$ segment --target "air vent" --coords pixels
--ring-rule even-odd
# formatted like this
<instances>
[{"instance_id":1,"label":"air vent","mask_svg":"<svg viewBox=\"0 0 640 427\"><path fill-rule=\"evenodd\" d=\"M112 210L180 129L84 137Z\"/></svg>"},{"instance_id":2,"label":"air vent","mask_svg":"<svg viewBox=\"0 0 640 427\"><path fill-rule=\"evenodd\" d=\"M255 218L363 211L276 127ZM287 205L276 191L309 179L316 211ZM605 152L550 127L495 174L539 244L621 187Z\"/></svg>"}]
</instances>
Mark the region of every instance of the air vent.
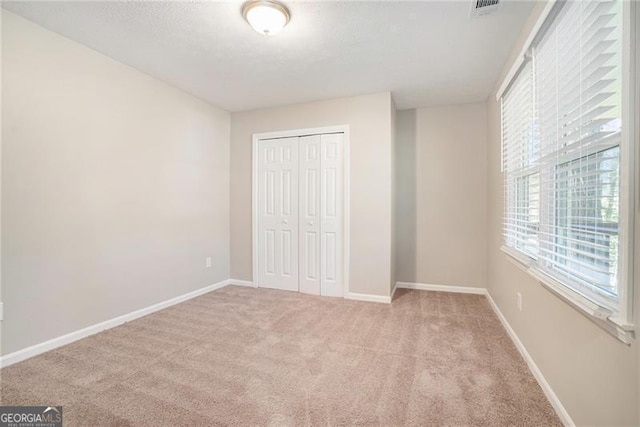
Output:
<instances>
[{"instance_id":1,"label":"air vent","mask_svg":"<svg viewBox=\"0 0 640 427\"><path fill-rule=\"evenodd\" d=\"M498 9L500 5L499 0L472 0L471 17L483 16L494 12Z\"/></svg>"}]
</instances>

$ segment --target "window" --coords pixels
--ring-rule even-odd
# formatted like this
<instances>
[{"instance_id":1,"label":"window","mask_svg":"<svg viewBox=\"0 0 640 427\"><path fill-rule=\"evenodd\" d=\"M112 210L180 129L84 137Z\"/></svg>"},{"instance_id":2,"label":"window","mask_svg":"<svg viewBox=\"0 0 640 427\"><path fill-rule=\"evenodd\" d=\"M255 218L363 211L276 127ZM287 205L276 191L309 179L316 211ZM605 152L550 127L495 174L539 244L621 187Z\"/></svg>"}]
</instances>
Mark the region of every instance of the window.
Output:
<instances>
[{"instance_id":1,"label":"window","mask_svg":"<svg viewBox=\"0 0 640 427\"><path fill-rule=\"evenodd\" d=\"M505 187L504 245L506 250L524 262L533 274L556 287L562 295L573 301L585 301L601 318L615 323L623 329L630 329L631 317L630 309L632 244L627 237L633 217L631 179L623 183L624 168L632 164L630 132L624 129L635 125L626 112L633 108L623 104L623 87L633 87L623 79L624 58L632 52L624 50L623 17L632 10L620 0L589 1L559 2L552 6L517 70L501 97L502 114L503 164Z\"/></svg>"},{"instance_id":2,"label":"window","mask_svg":"<svg viewBox=\"0 0 640 427\"><path fill-rule=\"evenodd\" d=\"M539 139L535 130L534 111L533 68L531 63L527 63L516 79L509 91L502 99L503 135L503 167L506 179L505 198L504 238L508 246L519 250L528 256L536 256L538 251L539 203L539 174L538 165L539 155L538 151Z\"/></svg>"}]
</instances>

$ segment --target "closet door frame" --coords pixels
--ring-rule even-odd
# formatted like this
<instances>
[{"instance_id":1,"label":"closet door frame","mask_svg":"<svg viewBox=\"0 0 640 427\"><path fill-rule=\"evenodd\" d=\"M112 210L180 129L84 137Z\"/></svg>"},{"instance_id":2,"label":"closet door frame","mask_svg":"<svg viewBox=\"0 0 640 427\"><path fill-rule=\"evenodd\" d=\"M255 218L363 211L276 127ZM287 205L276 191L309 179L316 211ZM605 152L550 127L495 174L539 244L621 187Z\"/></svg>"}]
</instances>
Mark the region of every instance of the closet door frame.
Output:
<instances>
[{"instance_id":1,"label":"closet door frame","mask_svg":"<svg viewBox=\"0 0 640 427\"><path fill-rule=\"evenodd\" d=\"M342 214L343 228L343 297L347 296L349 292L350 252L350 208L350 142L349 125L338 125L333 126L280 131L253 134L252 141L252 271L253 286L258 286L258 214L257 210L258 202L259 175L258 170L258 145L260 140L278 138L299 137L313 135L343 133L343 210Z\"/></svg>"}]
</instances>

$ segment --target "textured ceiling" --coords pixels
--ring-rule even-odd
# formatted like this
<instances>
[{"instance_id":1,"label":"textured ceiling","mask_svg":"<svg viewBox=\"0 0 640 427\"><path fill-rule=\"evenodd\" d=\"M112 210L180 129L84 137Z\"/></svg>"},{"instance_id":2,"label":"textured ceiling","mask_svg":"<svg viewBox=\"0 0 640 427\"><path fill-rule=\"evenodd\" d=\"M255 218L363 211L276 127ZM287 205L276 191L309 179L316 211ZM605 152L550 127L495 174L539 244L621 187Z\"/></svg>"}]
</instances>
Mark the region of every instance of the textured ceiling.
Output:
<instances>
[{"instance_id":1,"label":"textured ceiling","mask_svg":"<svg viewBox=\"0 0 640 427\"><path fill-rule=\"evenodd\" d=\"M504 1L498 12L484 17L470 18L471 0L440 2L286 2L291 12L291 22L283 31L273 37L264 37L253 31L241 17L241 2L3 2L3 7L36 23L167 82L229 111L238 111L391 90L398 109L481 101L486 99L532 6L530 1Z\"/></svg>"}]
</instances>

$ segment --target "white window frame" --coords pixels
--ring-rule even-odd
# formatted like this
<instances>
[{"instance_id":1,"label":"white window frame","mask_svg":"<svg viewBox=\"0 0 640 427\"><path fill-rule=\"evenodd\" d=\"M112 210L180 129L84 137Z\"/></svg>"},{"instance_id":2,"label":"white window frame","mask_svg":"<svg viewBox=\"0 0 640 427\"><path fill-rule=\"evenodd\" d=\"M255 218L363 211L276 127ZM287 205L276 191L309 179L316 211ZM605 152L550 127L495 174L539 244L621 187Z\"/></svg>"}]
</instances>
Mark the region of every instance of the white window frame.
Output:
<instances>
[{"instance_id":1,"label":"white window frame","mask_svg":"<svg viewBox=\"0 0 640 427\"><path fill-rule=\"evenodd\" d=\"M623 32L622 37L622 129L620 147L620 205L619 240L624 247L619 258L619 311L615 317L611 310L595 302L537 268L535 259L515 249L503 245L501 249L507 255L507 259L536 279L545 287L581 312L612 335L629 345L635 339L635 329L633 318L634 287L635 269L640 267L635 260L635 240L636 216L640 209L640 188L638 184L640 160L640 74L640 4L633 1L622 1ZM560 6L560 1L554 0L547 4L526 41L519 55L496 93L496 100L500 102L502 97L524 64L531 59L530 53L533 45L541 36L552 21Z\"/></svg>"}]
</instances>

